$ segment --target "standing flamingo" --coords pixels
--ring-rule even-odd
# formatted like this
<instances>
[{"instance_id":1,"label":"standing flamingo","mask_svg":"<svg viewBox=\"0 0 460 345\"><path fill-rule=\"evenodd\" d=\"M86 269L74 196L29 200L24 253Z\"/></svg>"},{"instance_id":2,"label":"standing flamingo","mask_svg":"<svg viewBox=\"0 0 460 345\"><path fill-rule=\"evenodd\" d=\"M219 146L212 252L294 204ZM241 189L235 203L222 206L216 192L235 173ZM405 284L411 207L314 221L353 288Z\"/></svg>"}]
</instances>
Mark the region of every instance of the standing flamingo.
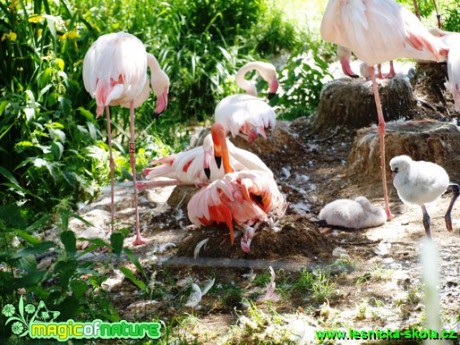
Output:
<instances>
[{"instance_id":1,"label":"standing flamingo","mask_svg":"<svg viewBox=\"0 0 460 345\"><path fill-rule=\"evenodd\" d=\"M440 39L429 33L416 16L399 4L392 0L329 0L321 25L321 34L324 39L348 48L360 59L369 65L369 72L372 80L374 96L378 114L381 161L381 168L386 214L389 221L392 216L389 206L386 178L385 151L384 135L385 131L385 123L373 65L399 58L413 58L423 60L443 61L449 50Z\"/></svg>"},{"instance_id":2,"label":"standing flamingo","mask_svg":"<svg viewBox=\"0 0 460 345\"><path fill-rule=\"evenodd\" d=\"M337 56L339 57L339 61L341 65L343 73L348 76L354 78L360 77L351 69L350 62L352 53L350 49L339 45L337 47ZM377 64L378 74L378 78L382 79L385 78L392 78L396 75L392 59L389 63L390 65L390 70L388 74L383 75L381 69L381 64ZM369 67L364 61L360 66L360 72L362 76L366 78L366 80L370 80Z\"/></svg>"},{"instance_id":3,"label":"standing flamingo","mask_svg":"<svg viewBox=\"0 0 460 345\"><path fill-rule=\"evenodd\" d=\"M211 129L214 142L222 147L222 161L224 168L225 176L202 188L192 197L188 204L188 215L191 222L199 226L206 226L216 223L225 223L229 229L231 244L234 245L233 221L239 225L253 225L259 221L267 220L269 214L284 215L285 201L272 175L265 171L253 170L244 170L235 172L231 165L227 147L226 134L225 128L220 124L214 124Z\"/></svg>"},{"instance_id":4,"label":"standing flamingo","mask_svg":"<svg viewBox=\"0 0 460 345\"><path fill-rule=\"evenodd\" d=\"M136 185L135 157L134 110L148 98L150 91L147 72L147 66L149 66L151 73L150 85L157 97L157 103L153 117L157 117L167 108L167 98L169 87L169 79L159 65L155 57L147 52L143 43L136 37L128 33L119 32L100 36L91 46L85 56L83 64L83 77L85 88L96 101L97 105L96 116L100 117L106 109L108 141L109 145L111 180L111 226L113 231L114 213L114 164L112 152L111 126L109 106L120 105L130 109L130 160L134 186ZM134 201L136 224L136 238L133 244L137 245L145 243L141 238L140 231L138 206L136 189L134 189Z\"/></svg>"},{"instance_id":5,"label":"standing flamingo","mask_svg":"<svg viewBox=\"0 0 460 345\"><path fill-rule=\"evenodd\" d=\"M460 194L460 190L459 185L450 182L449 176L444 168L437 164L431 162L421 161L414 161L407 155L393 157L390 161L390 165L393 177L393 183L401 200L405 203L417 205L421 206L423 214L423 223L427 237L431 238L430 223L430 217L427 212L425 204L435 201L440 196L448 189L453 192L452 198L445 215L445 220L447 231L453 231L451 216L451 212L455 202Z\"/></svg>"},{"instance_id":6,"label":"standing flamingo","mask_svg":"<svg viewBox=\"0 0 460 345\"><path fill-rule=\"evenodd\" d=\"M266 139L265 128L273 128L276 124L276 116L273 108L263 100L257 97L257 90L255 84L245 79L245 74L255 69L265 81L269 83L269 98L275 95L279 86L278 82L276 69L272 64L258 61L248 63L239 69L236 76L236 82L238 86L246 91L246 94L240 94L228 96L219 102L216 108L214 116L215 122L220 123L225 127L226 131L231 133L233 137L239 134L250 142L254 141L259 134Z\"/></svg>"},{"instance_id":7,"label":"standing flamingo","mask_svg":"<svg viewBox=\"0 0 460 345\"><path fill-rule=\"evenodd\" d=\"M205 185L217 179L222 178L225 174L222 164L222 148L220 142L214 144L211 133L204 138L203 146L193 148L189 150L168 156L151 162L152 165L161 164L152 168L148 168L144 169L144 173L149 181L141 181L137 183L137 189L143 189L162 186L187 184L192 185ZM225 139L230 158L230 162L236 171L245 170L260 170L272 175L272 172L258 156L246 150L238 148L227 139Z\"/></svg>"}]
</instances>

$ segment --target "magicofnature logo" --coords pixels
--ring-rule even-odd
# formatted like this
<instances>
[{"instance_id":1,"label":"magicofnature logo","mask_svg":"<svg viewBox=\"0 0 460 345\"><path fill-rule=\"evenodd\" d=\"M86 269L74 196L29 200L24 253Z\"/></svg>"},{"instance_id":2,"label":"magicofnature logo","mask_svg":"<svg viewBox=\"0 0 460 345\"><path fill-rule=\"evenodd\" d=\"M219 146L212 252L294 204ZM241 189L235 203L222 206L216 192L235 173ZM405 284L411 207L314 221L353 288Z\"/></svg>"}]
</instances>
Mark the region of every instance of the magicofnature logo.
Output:
<instances>
[{"instance_id":1,"label":"magicofnature logo","mask_svg":"<svg viewBox=\"0 0 460 345\"><path fill-rule=\"evenodd\" d=\"M12 333L20 337L28 336L33 339L53 339L64 342L70 339L141 339L147 337L154 339L158 339L161 335L160 330L162 325L158 322L137 322L133 323L122 320L118 322L104 322L98 319L88 322L79 322L71 319L64 322L55 322L55 319L60 315L60 311L52 311L48 309L43 301L40 301L38 306L31 304L24 305L24 301L21 295L17 311L15 306L11 304L5 305L2 310L2 314L8 318L4 325L11 325Z\"/></svg>"}]
</instances>

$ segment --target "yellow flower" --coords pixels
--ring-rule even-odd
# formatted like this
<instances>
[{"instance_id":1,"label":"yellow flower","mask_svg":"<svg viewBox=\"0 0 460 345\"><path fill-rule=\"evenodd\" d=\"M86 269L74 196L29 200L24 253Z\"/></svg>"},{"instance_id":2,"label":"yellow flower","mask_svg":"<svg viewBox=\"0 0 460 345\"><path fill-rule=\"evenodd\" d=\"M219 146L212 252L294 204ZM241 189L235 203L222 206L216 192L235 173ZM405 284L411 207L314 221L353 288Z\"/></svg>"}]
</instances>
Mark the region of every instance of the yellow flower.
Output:
<instances>
[{"instance_id":1,"label":"yellow flower","mask_svg":"<svg viewBox=\"0 0 460 345\"><path fill-rule=\"evenodd\" d=\"M74 39L79 37L80 36L78 32L75 30L73 30L66 33L61 36L60 37L61 40L64 41L67 39Z\"/></svg>"},{"instance_id":2,"label":"yellow flower","mask_svg":"<svg viewBox=\"0 0 460 345\"><path fill-rule=\"evenodd\" d=\"M31 14L33 15L29 16L28 21L31 23L37 23L41 22L44 18L43 16L35 14Z\"/></svg>"},{"instance_id":3,"label":"yellow flower","mask_svg":"<svg viewBox=\"0 0 460 345\"><path fill-rule=\"evenodd\" d=\"M7 39L11 41L15 41L17 38L17 34L14 32L11 31L7 34L3 34L2 38L1 40L3 41Z\"/></svg>"},{"instance_id":4,"label":"yellow flower","mask_svg":"<svg viewBox=\"0 0 460 345\"><path fill-rule=\"evenodd\" d=\"M80 37L79 33L75 30L71 30L73 31L70 31L66 34L68 34L68 38L70 39L74 39Z\"/></svg>"}]
</instances>

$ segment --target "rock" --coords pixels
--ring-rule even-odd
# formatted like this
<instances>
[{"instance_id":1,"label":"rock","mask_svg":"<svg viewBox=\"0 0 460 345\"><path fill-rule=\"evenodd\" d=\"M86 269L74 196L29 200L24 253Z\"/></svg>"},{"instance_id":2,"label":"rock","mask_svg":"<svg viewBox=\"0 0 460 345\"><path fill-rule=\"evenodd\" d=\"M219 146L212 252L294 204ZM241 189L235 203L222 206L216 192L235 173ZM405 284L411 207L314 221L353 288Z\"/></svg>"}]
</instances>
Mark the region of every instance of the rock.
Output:
<instances>
[{"instance_id":1,"label":"rock","mask_svg":"<svg viewBox=\"0 0 460 345\"><path fill-rule=\"evenodd\" d=\"M72 219L69 223L69 229L75 232L76 237L82 237L90 239L97 238L108 239L110 232L110 227L111 217L110 212L100 209L94 209L81 215L81 217L91 224L91 226L87 224L76 218Z\"/></svg>"},{"instance_id":2,"label":"rock","mask_svg":"<svg viewBox=\"0 0 460 345\"><path fill-rule=\"evenodd\" d=\"M385 139L386 153L387 180L391 182L391 172L389 168L389 161L395 156L406 154L414 160L422 160L434 162L445 168L449 175L452 182L460 181L460 171L458 167L460 163L460 130L455 124L430 120L399 122L388 122ZM353 180L358 181L362 184L370 184L381 180L380 165L380 152L377 126L359 130L353 144L347 163L347 175Z\"/></svg>"},{"instance_id":3,"label":"rock","mask_svg":"<svg viewBox=\"0 0 460 345\"><path fill-rule=\"evenodd\" d=\"M338 126L355 129L361 128L378 122L377 117L377 113L371 81L363 81L363 79L355 79L345 78L332 81L324 86L320 96L320 101L313 128L315 132L321 132ZM378 80L380 97L382 101L382 105L385 121L389 121L402 118L409 119L413 118L416 113L417 103L414 97L412 88L407 78L403 76L397 76L392 79L386 80Z\"/></svg>"}]
</instances>

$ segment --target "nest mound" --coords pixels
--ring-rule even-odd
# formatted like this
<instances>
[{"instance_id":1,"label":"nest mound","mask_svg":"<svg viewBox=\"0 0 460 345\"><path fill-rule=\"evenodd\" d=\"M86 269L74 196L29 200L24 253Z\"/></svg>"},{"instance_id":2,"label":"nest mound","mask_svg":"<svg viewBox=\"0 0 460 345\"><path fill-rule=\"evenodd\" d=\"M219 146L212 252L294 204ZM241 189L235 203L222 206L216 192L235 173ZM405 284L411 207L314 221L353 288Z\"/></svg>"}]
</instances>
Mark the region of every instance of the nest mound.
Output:
<instances>
[{"instance_id":1,"label":"nest mound","mask_svg":"<svg viewBox=\"0 0 460 345\"><path fill-rule=\"evenodd\" d=\"M427 103L436 104L440 103L446 106L446 97L450 100L451 96L447 94L445 84L447 80L447 63L422 62L417 63L414 81L414 86L415 94L423 98Z\"/></svg>"},{"instance_id":2,"label":"nest mound","mask_svg":"<svg viewBox=\"0 0 460 345\"><path fill-rule=\"evenodd\" d=\"M345 78L332 81L324 86L321 92L319 105L314 125L314 131L319 132L339 126L348 128L357 129L368 126L377 122L377 113L371 81L365 81L362 79L355 79ZM388 80L378 80L379 90L385 121L401 119L411 119L415 117L418 112L416 99L414 97L412 87L408 79L403 76L397 76Z\"/></svg>"},{"instance_id":3,"label":"nest mound","mask_svg":"<svg viewBox=\"0 0 460 345\"><path fill-rule=\"evenodd\" d=\"M459 127L451 123L431 120L421 120L423 121L393 122L387 124L385 139L386 149L386 166L389 167L389 161L395 156L405 154L416 160L421 160L434 162L444 167L454 183L460 181L460 171L458 167L460 163L460 134ZM380 169L380 152L377 126L359 130L353 144L347 163L347 175L353 180L365 184L380 181L381 176ZM387 179L390 179L391 172L387 168Z\"/></svg>"},{"instance_id":4,"label":"nest mound","mask_svg":"<svg viewBox=\"0 0 460 345\"><path fill-rule=\"evenodd\" d=\"M209 239L206 245L200 251L199 257L242 259L277 259L300 256L307 258L312 260L317 257L326 258L331 256L333 240L329 239L319 232L317 226L306 219L298 216L285 216L280 223L281 230L276 232L265 227L259 228L254 237L251 246L251 252L247 254L242 251L239 245L239 236L235 240L235 245L231 246L227 228L225 226L201 228L193 231L190 235L181 242L178 248L177 256L193 257L196 245L201 241L205 239Z\"/></svg>"}]
</instances>

